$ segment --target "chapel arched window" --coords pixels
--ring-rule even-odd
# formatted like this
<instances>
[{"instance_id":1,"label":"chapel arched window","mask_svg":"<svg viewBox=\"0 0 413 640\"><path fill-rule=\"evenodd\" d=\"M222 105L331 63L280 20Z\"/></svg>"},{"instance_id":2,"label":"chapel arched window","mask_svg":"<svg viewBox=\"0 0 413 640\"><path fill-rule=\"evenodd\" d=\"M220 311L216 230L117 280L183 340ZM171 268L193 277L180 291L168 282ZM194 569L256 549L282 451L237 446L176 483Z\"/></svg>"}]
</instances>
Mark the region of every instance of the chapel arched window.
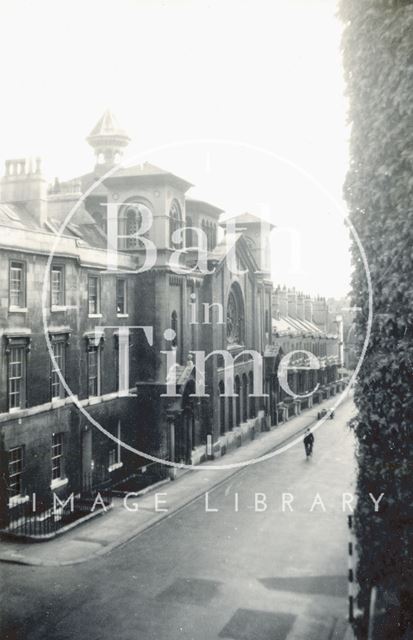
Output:
<instances>
[{"instance_id":1,"label":"chapel arched window","mask_svg":"<svg viewBox=\"0 0 413 640\"><path fill-rule=\"evenodd\" d=\"M226 323L227 339L228 343L237 344L242 344L244 341L245 330L244 325L245 320L244 313L244 306L241 292L239 288L233 286L229 293L227 304L227 319Z\"/></svg>"},{"instance_id":2,"label":"chapel arched window","mask_svg":"<svg viewBox=\"0 0 413 640\"><path fill-rule=\"evenodd\" d=\"M123 207L120 212L118 218L118 250L125 250L139 248L139 242L137 234L142 225L143 218L149 219L151 215L149 208L145 205L141 203L130 203Z\"/></svg>"},{"instance_id":3,"label":"chapel arched window","mask_svg":"<svg viewBox=\"0 0 413 640\"><path fill-rule=\"evenodd\" d=\"M175 199L171 206L169 214L170 244L171 248L176 246L172 239L173 233L177 230L181 228L182 224L182 220L181 211L178 203Z\"/></svg>"}]
</instances>

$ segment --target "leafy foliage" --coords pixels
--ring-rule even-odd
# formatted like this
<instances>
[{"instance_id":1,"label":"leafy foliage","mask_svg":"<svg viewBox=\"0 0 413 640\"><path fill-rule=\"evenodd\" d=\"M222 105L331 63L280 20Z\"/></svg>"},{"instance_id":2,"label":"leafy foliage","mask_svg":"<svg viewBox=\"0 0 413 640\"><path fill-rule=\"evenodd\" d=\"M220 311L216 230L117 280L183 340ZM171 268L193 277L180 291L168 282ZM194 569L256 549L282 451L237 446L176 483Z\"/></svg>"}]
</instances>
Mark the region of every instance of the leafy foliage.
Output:
<instances>
[{"instance_id":1,"label":"leafy foliage","mask_svg":"<svg viewBox=\"0 0 413 640\"><path fill-rule=\"evenodd\" d=\"M340 15L345 24L343 39L343 55L352 129L350 147L351 159L345 187L345 195L352 223L357 232L367 257L373 290L373 320L371 337L355 391L355 400L358 410L358 504L355 519L359 550L358 579L361 588L359 605L366 612L372 585L388 586L402 601L413 587L413 435L413 202L413 0L340 0ZM366 274L357 245L353 241L352 303L361 309L357 315L357 333L360 350L366 334L368 314L368 290ZM384 493L378 514L373 512L369 492L377 496ZM408 613L402 608L402 622Z\"/></svg>"}]
</instances>

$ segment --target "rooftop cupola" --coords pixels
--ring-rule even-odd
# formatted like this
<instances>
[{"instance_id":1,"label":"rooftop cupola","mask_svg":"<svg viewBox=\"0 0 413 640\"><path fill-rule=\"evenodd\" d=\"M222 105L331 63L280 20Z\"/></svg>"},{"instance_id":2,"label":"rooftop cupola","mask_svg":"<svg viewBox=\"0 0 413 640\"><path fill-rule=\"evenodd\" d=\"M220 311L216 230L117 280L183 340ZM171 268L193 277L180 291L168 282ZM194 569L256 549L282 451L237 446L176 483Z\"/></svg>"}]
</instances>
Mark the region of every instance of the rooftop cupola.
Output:
<instances>
[{"instance_id":1,"label":"rooftop cupola","mask_svg":"<svg viewBox=\"0 0 413 640\"><path fill-rule=\"evenodd\" d=\"M87 141L95 151L97 165L103 165L108 167L119 163L123 155L123 150L130 143L130 138L124 130L119 125L115 117L110 110L106 110L89 135Z\"/></svg>"}]
</instances>

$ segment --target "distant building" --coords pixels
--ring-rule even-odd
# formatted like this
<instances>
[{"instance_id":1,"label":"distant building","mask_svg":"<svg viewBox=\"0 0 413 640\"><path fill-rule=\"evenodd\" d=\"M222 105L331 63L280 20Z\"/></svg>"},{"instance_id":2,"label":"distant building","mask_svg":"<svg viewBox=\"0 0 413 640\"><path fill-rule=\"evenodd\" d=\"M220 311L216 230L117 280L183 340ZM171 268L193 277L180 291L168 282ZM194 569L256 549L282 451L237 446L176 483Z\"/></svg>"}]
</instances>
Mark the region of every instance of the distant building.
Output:
<instances>
[{"instance_id":1,"label":"distant building","mask_svg":"<svg viewBox=\"0 0 413 640\"><path fill-rule=\"evenodd\" d=\"M273 293L273 319L272 323L273 337L273 344L276 348L276 356L274 360L274 371L271 381L272 394L270 407L271 423L275 424L301 412L302 408L308 408L344 389L345 380L340 370L342 365L340 355L339 325L333 323L330 311L324 298L311 298L292 289L278 287ZM280 384L278 373L280 360L293 352L298 352L289 358L288 385L296 396L287 394ZM313 354L316 358L318 368L309 368L311 364L308 357L302 351Z\"/></svg>"},{"instance_id":2,"label":"distant building","mask_svg":"<svg viewBox=\"0 0 413 640\"><path fill-rule=\"evenodd\" d=\"M349 298L338 298L340 299L328 298L327 303L332 316L341 318L343 339L343 366L348 371L354 371L357 365L360 355L360 351L356 336L356 332L355 317L358 310L353 307Z\"/></svg>"}]
</instances>

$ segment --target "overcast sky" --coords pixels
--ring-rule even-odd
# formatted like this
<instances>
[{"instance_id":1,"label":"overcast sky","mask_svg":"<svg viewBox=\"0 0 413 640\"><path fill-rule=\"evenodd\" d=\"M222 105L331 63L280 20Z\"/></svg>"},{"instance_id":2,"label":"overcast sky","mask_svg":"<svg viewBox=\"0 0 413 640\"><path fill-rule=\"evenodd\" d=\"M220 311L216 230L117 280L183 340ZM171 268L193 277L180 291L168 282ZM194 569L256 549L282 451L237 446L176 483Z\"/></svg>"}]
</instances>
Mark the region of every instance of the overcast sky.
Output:
<instances>
[{"instance_id":1,"label":"overcast sky","mask_svg":"<svg viewBox=\"0 0 413 640\"><path fill-rule=\"evenodd\" d=\"M93 154L84 140L106 107L110 107L133 140L127 152L171 170L197 185L190 195L206 199L232 213L243 211L266 212L278 228L272 240L273 280L309 292L341 297L349 288L350 263L348 234L334 200L342 206L342 186L347 164L346 108L340 54L341 24L335 16L335 0L210 0L35 0L0 0L0 48L2 95L0 106L0 158L43 155L48 177L68 178L90 170L93 165ZM291 236L295 239L299 260L290 255ZM149 152L162 145L173 145L168 149Z\"/></svg>"}]
</instances>

